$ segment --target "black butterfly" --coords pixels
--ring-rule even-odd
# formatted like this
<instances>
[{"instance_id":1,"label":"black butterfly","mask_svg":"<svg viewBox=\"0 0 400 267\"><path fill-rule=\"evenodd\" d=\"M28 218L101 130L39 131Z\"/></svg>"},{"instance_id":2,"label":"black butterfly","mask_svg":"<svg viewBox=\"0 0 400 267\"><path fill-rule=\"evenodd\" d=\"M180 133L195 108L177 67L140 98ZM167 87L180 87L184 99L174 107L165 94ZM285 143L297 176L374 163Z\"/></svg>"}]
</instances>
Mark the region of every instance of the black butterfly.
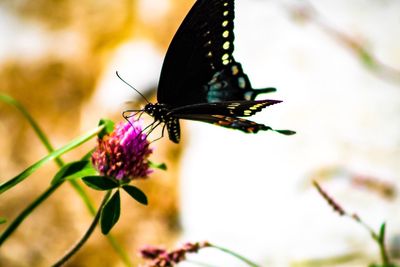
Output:
<instances>
[{"instance_id":1,"label":"black butterfly","mask_svg":"<svg viewBox=\"0 0 400 267\"><path fill-rule=\"evenodd\" d=\"M179 119L195 120L214 124L224 127L240 130L247 133L256 133L261 130L272 130L288 135L296 133L289 130L275 130L268 126L238 117L248 117L260 111L267 106L282 102L277 100L254 100L258 94L275 91L275 88L253 89L247 76L243 71L240 63L236 62L233 57L234 45L233 21L234 17L234 0L197 0L185 18L172 40L165 57L159 81L157 97L158 103L154 104L148 103L143 110L154 118L155 122L151 126L150 132L162 122L167 128L169 139L178 144L180 140L180 130Z\"/></svg>"}]
</instances>

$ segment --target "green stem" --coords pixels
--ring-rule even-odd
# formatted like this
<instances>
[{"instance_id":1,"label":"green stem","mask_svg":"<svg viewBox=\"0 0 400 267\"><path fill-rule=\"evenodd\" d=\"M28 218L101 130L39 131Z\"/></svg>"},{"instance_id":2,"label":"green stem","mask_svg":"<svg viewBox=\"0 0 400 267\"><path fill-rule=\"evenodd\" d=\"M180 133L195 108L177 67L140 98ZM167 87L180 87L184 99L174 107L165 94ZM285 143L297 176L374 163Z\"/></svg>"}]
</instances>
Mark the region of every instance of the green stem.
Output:
<instances>
[{"instance_id":1,"label":"green stem","mask_svg":"<svg viewBox=\"0 0 400 267\"><path fill-rule=\"evenodd\" d=\"M376 240L378 244L380 251L383 266L388 267L392 266L386 249L385 242L385 224L386 223L382 224L380 232L378 237Z\"/></svg>"},{"instance_id":2,"label":"green stem","mask_svg":"<svg viewBox=\"0 0 400 267\"><path fill-rule=\"evenodd\" d=\"M391 262L386 249L385 242L385 230L381 228L381 230L379 234L376 232L359 217L354 215L350 216L348 215L349 217L353 219L365 228L370 234L373 239L378 245L380 252L382 262L383 266L388 267L392 266ZM381 227L385 227L384 223Z\"/></svg>"},{"instance_id":3,"label":"green stem","mask_svg":"<svg viewBox=\"0 0 400 267\"><path fill-rule=\"evenodd\" d=\"M4 242L16 229L32 211L51 195L62 183L61 181L61 183L57 183L53 185L49 188L34 201L19 214L16 219L14 219L11 223L6 229L0 236L0 247Z\"/></svg>"},{"instance_id":4,"label":"green stem","mask_svg":"<svg viewBox=\"0 0 400 267\"><path fill-rule=\"evenodd\" d=\"M383 240L382 241L382 242L377 243L379 244L380 252L383 264L383 266L387 267L392 266L387 253L386 248L386 247Z\"/></svg>"},{"instance_id":5,"label":"green stem","mask_svg":"<svg viewBox=\"0 0 400 267\"><path fill-rule=\"evenodd\" d=\"M90 199L88 195L82 186L75 180L69 180L69 182L74 189L78 194L83 201L88 210L89 210L90 214L94 216L96 213L96 211L91 199Z\"/></svg>"},{"instance_id":6,"label":"green stem","mask_svg":"<svg viewBox=\"0 0 400 267\"><path fill-rule=\"evenodd\" d=\"M61 266L69 260L74 254L78 252L80 248L84 245L91 235L96 227L99 221L101 212L105 204L109 198L111 194L112 190L109 190L106 194L90 226L84 235L74 247L68 252L59 260L53 265L51 266L56 267Z\"/></svg>"},{"instance_id":7,"label":"green stem","mask_svg":"<svg viewBox=\"0 0 400 267\"><path fill-rule=\"evenodd\" d=\"M104 127L104 125L102 125L89 132L83 136L76 139L71 142L65 146L49 154L34 164L32 165L15 177L4 183L0 185L0 194L3 193L24 180L31 174L47 162L73 149L86 142L98 134Z\"/></svg>"},{"instance_id":8,"label":"green stem","mask_svg":"<svg viewBox=\"0 0 400 267\"><path fill-rule=\"evenodd\" d=\"M63 181L51 186L19 214L10 224L0 236L0 247L7 239L18 227L28 216L37 207L49 197L59 187L65 182ZM133 266L129 256L123 248L119 244L117 240L110 234L106 236L109 242L126 266ZM91 214L95 216L96 212L91 201L88 197L86 193L77 181L71 180L71 185L76 185L75 189L79 191L82 198L85 202Z\"/></svg>"},{"instance_id":9,"label":"green stem","mask_svg":"<svg viewBox=\"0 0 400 267\"><path fill-rule=\"evenodd\" d=\"M24 107L23 105L13 98L8 95L4 94L0 94L0 100L4 102L17 108L29 123L41 141L48 151L50 153L54 152L54 149L46 135L42 130L34 119ZM61 184L56 186L54 185L49 188L21 213L11 224L15 224L13 227L9 226L4 233L0 237L5 239L0 242L0 246L1 244L22 222L36 207L55 191ZM71 180L70 183L75 190L79 195L84 202L87 208L92 215L95 215L96 211L92 202L88 195L82 186L75 180ZM109 242L126 266L133 266L133 265L128 255L124 249L119 244L115 238L110 234L106 236ZM62 160L58 155L54 159L56 163L60 168L64 166L64 162ZM1 185L0 186L0 195L1 193ZM98 128L100 132L102 130ZM6 231L9 229L9 232Z\"/></svg>"},{"instance_id":10,"label":"green stem","mask_svg":"<svg viewBox=\"0 0 400 267\"><path fill-rule=\"evenodd\" d=\"M41 129L38 124L24 107L23 105L16 100L10 96L5 94L0 94L0 100L1 100L6 103L11 105L18 109L29 123L38 137L49 152L55 151L54 150L54 149L49 141L47 137ZM56 163L61 167L64 164L61 159L57 157L58 158L55 158Z\"/></svg>"},{"instance_id":11,"label":"green stem","mask_svg":"<svg viewBox=\"0 0 400 267\"><path fill-rule=\"evenodd\" d=\"M119 256L121 259L125 264L125 265L130 267L134 265L133 264L128 254L120 245L114 236L109 233L106 236L109 242L115 251Z\"/></svg>"},{"instance_id":12,"label":"green stem","mask_svg":"<svg viewBox=\"0 0 400 267\"><path fill-rule=\"evenodd\" d=\"M228 249L219 246L213 245L215 244L210 244L209 247L212 247L222 251L244 262L249 266L254 267L259 267L261 266L257 264L248 259L241 255Z\"/></svg>"}]
</instances>

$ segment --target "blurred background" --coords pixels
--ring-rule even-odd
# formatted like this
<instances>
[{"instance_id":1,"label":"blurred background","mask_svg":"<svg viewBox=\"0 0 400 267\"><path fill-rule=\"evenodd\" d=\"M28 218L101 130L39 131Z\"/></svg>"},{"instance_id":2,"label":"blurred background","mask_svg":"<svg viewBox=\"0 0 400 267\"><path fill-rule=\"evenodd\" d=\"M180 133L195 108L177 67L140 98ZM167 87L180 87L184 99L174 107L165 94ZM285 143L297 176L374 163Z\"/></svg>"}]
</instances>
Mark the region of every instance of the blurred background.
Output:
<instances>
[{"instance_id":1,"label":"blurred background","mask_svg":"<svg viewBox=\"0 0 400 267\"><path fill-rule=\"evenodd\" d=\"M278 128L295 130L298 134L288 137L269 132L250 135L197 122L183 122L182 144L176 145L165 138L154 143L153 161L167 163L168 171L155 171L149 179L135 183L149 196L149 207L144 207L123 196L121 219L111 232L128 253L134 266L139 265L138 248L148 243L172 248L183 242L207 240L238 252L265 266L362 266L379 261L379 250L366 230L350 219L338 217L310 184L315 179L349 212L355 212L374 229L378 230L382 222L387 222L387 244L393 258L400 257L400 225L398 187L400 180L400 2L396 0L368 0L350 1L338 0L308 1L236 0L235 39L235 59L240 62L255 88L276 87L278 91L265 97L284 101L254 116L254 120ZM12 1L0 0L0 92L11 95L26 107L48 135L53 145L58 148L96 126L100 118L106 117L120 122L122 110L142 105L139 95L116 78L115 71L155 102L154 96L164 55L171 38L194 1L172 0L69 1L27 0ZM64 184L22 224L0 249L0 266L49 266L80 238L89 226L92 217L72 186ZM0 102L0 182L7 181L47 154L29 125L13 107ZM47 164L28 179L1 196L0 215L11 221L32 201L46 189L57 168L56 164ZM67 266L125 266L105 237L97 231ZM206 249L190 259L216 266L245 266L236 260L210 249ZM94 140L62 157L66 162L78 159L96 144ZM103 194L87 189L98 206ZM181 266L196 266L187 262Z\"/></svg>"}]
</instances>

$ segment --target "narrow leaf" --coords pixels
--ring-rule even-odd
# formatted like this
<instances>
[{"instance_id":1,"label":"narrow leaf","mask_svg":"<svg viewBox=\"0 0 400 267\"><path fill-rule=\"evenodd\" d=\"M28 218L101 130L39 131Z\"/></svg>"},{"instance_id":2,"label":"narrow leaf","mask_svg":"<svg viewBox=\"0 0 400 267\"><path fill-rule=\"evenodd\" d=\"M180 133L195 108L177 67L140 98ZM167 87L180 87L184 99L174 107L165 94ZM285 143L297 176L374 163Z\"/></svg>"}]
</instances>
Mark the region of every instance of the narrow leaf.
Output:
<instances>
[{"instance_id":1,"label":"narrow leaf","mask_svg":"<svg viewBox=\"0 0 400 267\"><path fill-rule=\"evenodd\" d=\"M140 203L144 205L147 205L148 203L147 197L146 196L143 191L142 191L138 188L134 186L130 185L124 185L122 188L134 199Z\"/></svg>"},{"instance_id":2,"label":"narrow leaf","mask_svg":"<svg viewBox=\"0 0 400 267\"><path fill-rule=\"evenodd\" d=\"M26 108L19 102L17 100L6 94L1 94L0 92L0 101L4 101L6 103L15 107L23 116L28 122L29 123L36 134L48 151L50 153L54 151L54 149L46 135L39 125ZM57 157L54 159L59 166L63 165L63 163L61 159Z\"/></svg>"},{"instance_id":3,"label":"narrow leaf","mask_svg":"<svg viewBox=\"0 0 400 267\"><path fill-rule=\"evenodd\" d=\"M54 177L51 183L53 185L58 182L69 179L69 180L78 178L91 175L95 175L97 173L95 169L93 168L88 160L80 160L82 161L77 161L69 163L63 166L57 173Z\"/></svg>"},{"instance_id":4,"label":"narrow leaf","mask_svg":"<svg viewBox=\"0 0 400 267\"><path fill-rule=\"evenodd\" d=\"M85 176L87 177L83 177L82 179L85 184L93 189L102 191L104 190L108 190L113 189L119 187L119 185L116 181L109 177L105 176Z\"/></svg>"},{"instance_id":5,"label":"narrow leaf","mask_svg":"<svg viewBox=\"0 0 400 267\"><path fill-rule=\"evenodd\" d=\"M0 224L3 224L7 222L7 219L3 217L0 217Z\"/></svg>"},{"instance_id":6,"label":"narrow leaf","mask_svg":"<svg viewBox=\"0 0 400 267\"><path fill-rule=\"evenodd\" d=\"M383 243L385 236L385 232L386 224L384 223L383 222L380 228L379 235L379 240L383 245Z\"/></svg>"},{"instance_id":7,"label":"narrow leaf","mask_svg":"<svg viewBox=\"0 0 400 267\"><path fill-rule=\"evenodd\" d=\"M149 161L149 165L151 168L155 168L163 170L167 170L167 165L164 163L155 163L151 161Z\"/></svg>"},{"instance_id":8,"label":"narrow leaf","mask_svg":"<svg viewBox=\"0 0 400 267\"><path fill-rule=\"evenodd\" d=\"M63 154L73 149L86 142L98 134L98 132L102 130L103 126L97 128L74 140L65 146L49 154L34 164L29 167L19 174L13 178L1 184L0 185L0 194L8 190L14 186L21 182L47 162L62 155Z\"/></svg>"},{"instance_id":9,"label":"narrow leaf","mask_svg":"<svg viewBox=\"0 0 400 267\"><path fill-rule=\"evenodd\" d=\"M104 235L108 234L112 228L117 222L120 216L120 195L119 190L114 193L114 194L108 201L103 208L101 212L100 225L101 223L101 230Z\"/></svg>"}]
</instances>

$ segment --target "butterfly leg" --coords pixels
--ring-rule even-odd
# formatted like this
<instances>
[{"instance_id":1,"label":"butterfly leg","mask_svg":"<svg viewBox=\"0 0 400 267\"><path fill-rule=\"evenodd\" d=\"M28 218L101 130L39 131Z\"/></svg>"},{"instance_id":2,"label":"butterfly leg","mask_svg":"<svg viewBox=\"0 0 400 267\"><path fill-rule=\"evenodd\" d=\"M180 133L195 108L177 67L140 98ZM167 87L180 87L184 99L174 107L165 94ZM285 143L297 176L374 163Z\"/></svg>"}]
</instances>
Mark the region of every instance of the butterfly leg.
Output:
<instances>
[{"instance_id":1,"label":"butterfly leg","mask_svg":"<svg viewBox=\"0 0 400 267\"><path fill-rule=\"evenodd\" d=\"M164 124L161 132L161 136L156 139L151 141L151 143L155 142L164 137L164 131L166 127L166 124ZM154 128L160 124L159 122Z\"/></svg>"},{"instance_id":2,"label":"butterfly leg","mask_svg":"<svg viewBox=\"0 0 400 267\"><path fill-rule=\"evenodd\" d=\"M123 118L133 127L134 127L131 121L130 122L130 118L134 117L135 116L139 113L140 113L138 117L138 121L144 112L142 111L144 110L125 110L127 111L123 111L122 114Z\"/></svg>"},{"instance_id":3,"label":"butterfly leg","mask_svg":"<svg viewBox=\"0 0 400 267\"><path fill-rule=\"evenodd\" d=\"M139 118L142 115L143 111L144 110L126 110L122 112L122 116L127 120L130 120L128 119L135 116L139 113L140 113Z\"/></svg>"},{"instance_id":4,"label":"butterfly leg","mask_svg":"<svg viewBox=\"0 0 400 267\"><path fill-rule=\"evenodd\" d=\"M156 127L157 128L162 122L160 121L156 121L155 119L155 121L145 128L146 129L150 127L149 132L148 130L147 135L150 135ZM151 141L151 143L152 143L162 138L163 136L163 131L165 127L165 126L164 124L162 131L162 135L158 138L154 140Z\"/></svg>"},{"instance_id":5,"label":"butterfly leg","mask_svg":"<svg viewBox=\"0 0 400 267\"><path fill-rule=\"evenodd\" d=\"M140 138L145 131L150 128L150 130L146 133L148 137L148 135L161 123L159 121L155 126L153 125L157 122L155 121L152 122L152 123L148 125L144 128L141 130L140 134L137 135L136 138ZM128 118L124 116L125 119L129 122L132 127L133 127L133 126L132 122ZM141 115L144 113L139 114Z\"/></svg>"},{"instance_id":6,"label":"butterfly leg","mask_svg":"<svg viewBox=\"0 0 400 267\"><path fill-rule=\"evenodd\" d=\"M144 132L148 129L149 129L147 133L145 134L149 135L155 128L156 127L159 125L159 121L155 126L153 125L157 122L156 120L154 121L150 124L146 126L146 127L142 129L142 132Z\"/></svg>"}]
</instances>

